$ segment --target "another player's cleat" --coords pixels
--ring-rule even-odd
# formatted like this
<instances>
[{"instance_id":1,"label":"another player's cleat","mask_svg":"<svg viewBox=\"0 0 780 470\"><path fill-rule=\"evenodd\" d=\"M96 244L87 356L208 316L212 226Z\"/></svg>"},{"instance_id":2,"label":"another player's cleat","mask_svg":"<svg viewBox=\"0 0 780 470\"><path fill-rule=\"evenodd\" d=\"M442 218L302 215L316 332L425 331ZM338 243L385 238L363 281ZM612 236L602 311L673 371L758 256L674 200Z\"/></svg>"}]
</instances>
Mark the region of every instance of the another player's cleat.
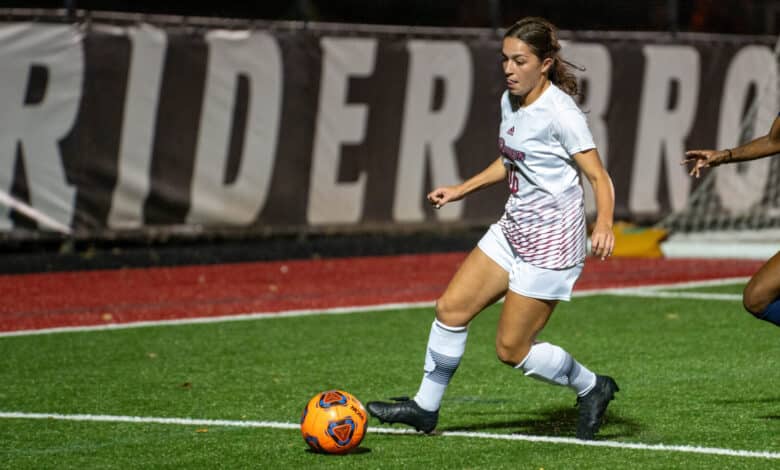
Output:
<instances>
[{"instance_id":1,"label":"another player's cleat","mask_svg":"<svg viewBox=\"0 0 780 470\"><path fill-rule=\"evenodd\" d=\"M603 376L597 375L596 383L592 390L584 396L577 398L577 405L579 408L579 415L576 434L577 439L592 440L600 427L604 413L609 403L614 397L614 393L620 390L614 379L608 376Z\"/></svg>"},{"instance_id":2,"label":"another player's cleat","mask_svg":"<svg viewBox=\"0 0 780 470\"><path fill-rule=\"evenodd\" d=\"M396 403L378 402L369 402L366 407L371 415L375 417L382 423L401 423L409 425L413 427L418 431L426 433L430 433L435 429L438 419L438 411L429 411L422 409L414 400L410 400L407 396L406 397L390 398Z\"/></svg>"}]
</instances>

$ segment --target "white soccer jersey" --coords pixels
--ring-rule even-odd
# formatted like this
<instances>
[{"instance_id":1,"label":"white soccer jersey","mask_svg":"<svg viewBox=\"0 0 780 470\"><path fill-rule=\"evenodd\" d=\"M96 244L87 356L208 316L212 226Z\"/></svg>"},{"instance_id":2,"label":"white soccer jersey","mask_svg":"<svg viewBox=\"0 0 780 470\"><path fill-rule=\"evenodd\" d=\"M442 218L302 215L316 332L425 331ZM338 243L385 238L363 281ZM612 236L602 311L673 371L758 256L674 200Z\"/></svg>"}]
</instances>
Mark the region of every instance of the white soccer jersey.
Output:
<instances>
[{"instance_id":1,"label":"white soccer jersey","mask_svg":"<svg viewBox=\"0 0 780 470\"><path fill-rule=\"evenodd\" d=\"M567 269L584 261L586 247L586 232L583 195L578 167L572 157L576 153L595 148L585 117L573 99L552 83L538 99L528 106L513 111L506 91L501 98L502 117L498 144L507 170L510 193L503 216L498 222L505 236L519 257L530 264L547 269Z\"/></svg>"}]
</instances>

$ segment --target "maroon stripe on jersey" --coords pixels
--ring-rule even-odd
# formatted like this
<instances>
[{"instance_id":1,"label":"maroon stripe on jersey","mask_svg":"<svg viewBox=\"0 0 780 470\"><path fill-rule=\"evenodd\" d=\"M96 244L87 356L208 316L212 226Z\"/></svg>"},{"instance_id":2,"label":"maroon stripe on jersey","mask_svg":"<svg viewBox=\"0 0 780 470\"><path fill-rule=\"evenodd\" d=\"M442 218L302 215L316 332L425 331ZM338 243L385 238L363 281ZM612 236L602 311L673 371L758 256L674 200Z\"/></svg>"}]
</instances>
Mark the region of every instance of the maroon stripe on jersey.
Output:
<instances>
[{"instance_id":1,"label":"maroon stripe on jersey","mask_svg":"<svg viewBox=\"0 0 780 470\"><path fill-rule=\"evenodd\" d=\"M499 226L518 256L527 262L536 266L549 269L565 269L583 262L585 255L585 229L584 204L582 189L578 186L569 189L558 197L544 193L536 193L526 198L519 196L510 197L504 215L499 221Z\"/></svg>"}]
</instances>

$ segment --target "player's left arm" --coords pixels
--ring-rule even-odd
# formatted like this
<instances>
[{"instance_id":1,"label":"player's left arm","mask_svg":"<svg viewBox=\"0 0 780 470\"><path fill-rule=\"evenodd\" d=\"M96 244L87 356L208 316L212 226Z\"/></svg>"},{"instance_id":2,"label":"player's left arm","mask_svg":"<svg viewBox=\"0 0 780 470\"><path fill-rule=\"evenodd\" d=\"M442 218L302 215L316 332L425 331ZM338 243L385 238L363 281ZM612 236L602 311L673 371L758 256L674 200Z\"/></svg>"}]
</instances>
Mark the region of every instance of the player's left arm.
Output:
<instances>
[{"instance_id":1,"label":"player's left arm","mask_svg":"<svg viewBox=\"0 0 780 470\"><path fill-rule=\"evenodd\" d=\"M596 199L597 217L591 236L591 250L594 256L600 257L602 260L611 255L614 248L615 239L612 231L615 199L613 183L602 163L597 149L594 148L573 154L574 159L592 187Z\"/></svg>"}]
</instances>

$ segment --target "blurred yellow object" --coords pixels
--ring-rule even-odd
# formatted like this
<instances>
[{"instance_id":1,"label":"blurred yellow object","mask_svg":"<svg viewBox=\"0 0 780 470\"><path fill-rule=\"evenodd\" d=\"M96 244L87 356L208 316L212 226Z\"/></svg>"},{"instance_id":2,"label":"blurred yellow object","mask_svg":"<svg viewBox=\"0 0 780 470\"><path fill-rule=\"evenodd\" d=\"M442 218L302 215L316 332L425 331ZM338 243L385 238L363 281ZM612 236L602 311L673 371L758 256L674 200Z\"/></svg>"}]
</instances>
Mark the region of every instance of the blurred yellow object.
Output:
<instances>
[{"instance_id":1,"label":"blurred yellow object","mask_svg":"<svg viewBox=\"0 0 780 470\"><path fill-rule=\"evenodd\" d=\"M613 232L615 236L615 245L612 257L660 258L664 256L660 246L662 241L667 237L668 233L666 230L652 227L642 227L626 222L616 222L613 227Z\"/></svg>"}]
</instances>

